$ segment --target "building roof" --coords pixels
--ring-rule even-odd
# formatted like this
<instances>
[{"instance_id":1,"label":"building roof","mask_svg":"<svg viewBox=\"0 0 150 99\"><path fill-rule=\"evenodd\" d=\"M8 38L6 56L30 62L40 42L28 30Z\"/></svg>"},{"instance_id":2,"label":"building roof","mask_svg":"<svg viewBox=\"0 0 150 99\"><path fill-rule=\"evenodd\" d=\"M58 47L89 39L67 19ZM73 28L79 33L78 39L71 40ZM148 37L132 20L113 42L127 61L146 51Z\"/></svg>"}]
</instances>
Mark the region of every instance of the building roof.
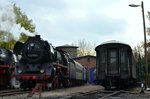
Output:
<instances>
[{"instance_id":1,"label":"building roof","mask_svg":"<svg viewBox=\"0 0 150 99\"><path fill-rule=\"evenodd\" d=\"M55 48L79 48L76 46L74 46L66 44L67 45L58 46Z\"/></svg>"}]
</instances>

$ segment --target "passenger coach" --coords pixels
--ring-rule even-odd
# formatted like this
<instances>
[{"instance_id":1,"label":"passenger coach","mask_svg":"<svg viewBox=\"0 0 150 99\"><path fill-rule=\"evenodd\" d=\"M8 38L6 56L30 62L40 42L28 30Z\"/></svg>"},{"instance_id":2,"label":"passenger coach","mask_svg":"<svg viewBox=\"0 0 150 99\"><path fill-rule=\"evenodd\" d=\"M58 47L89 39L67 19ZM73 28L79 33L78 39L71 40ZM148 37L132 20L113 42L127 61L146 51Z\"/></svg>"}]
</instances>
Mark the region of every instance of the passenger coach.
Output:
<instances>
[{"instance_id":1,"label":"passenger coach","mask_svg":"<svg viewBox=\"0 0 150 99\"><path fill-rule=\"evenodd\" d=\"M131 85L135 83L136 81L136 68L135 64L131 47L127 44L113 40L114 41L111 41L105 42L100 45L99 45L95 48L96 52L96 79L98 84L102 84L106 89L109 89L113 87L122 88L122 87Z\"/></svg>"}]
</instances>

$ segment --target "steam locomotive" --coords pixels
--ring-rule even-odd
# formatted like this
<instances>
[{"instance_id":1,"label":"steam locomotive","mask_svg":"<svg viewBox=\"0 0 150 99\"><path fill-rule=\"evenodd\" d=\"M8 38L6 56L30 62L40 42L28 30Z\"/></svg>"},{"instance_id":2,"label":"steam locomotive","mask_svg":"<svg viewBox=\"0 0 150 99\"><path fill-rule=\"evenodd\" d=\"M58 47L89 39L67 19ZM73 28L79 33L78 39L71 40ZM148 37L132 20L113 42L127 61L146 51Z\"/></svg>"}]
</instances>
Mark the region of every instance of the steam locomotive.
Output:
<instances>
[{"instance_id":1,"label":"steam locomotive","mask_svg":"<svg viewBox=\"0 0 150 99\"><path fill-rule=\"evenodd\" d=\"M98 84L102 84L106 89L111 89L113 87L119 88L123 88L123 87L132 85L136 83L136 67L132 51L131 47L127 44L113 40L114 41L111 41L105 42L100 45L99 45L95 48L96 52L96 79Z\"/></svg>"},{"instance_id":2,"label":"steam locomotive","mask_svg":"<svg viewBox=\"0 0 150 99\"><path fill-rule=\"evenodd\" d=\"M27 89L27 88L31 89L32 88L39 82L46 83L52 87L53 88L65 87L74 85L81 84L85 82L85 68L81 65L75 61L71 58L69 56L67 53L61 50L53 48L52 44L50 44L46 41L41 39L40 35L36 35L35 37L29 37L28 40L24 43L22 43L18 41L15 45L13 51L18 57L20 57L19 61L16 63L16 67L15 74L16 78L21 82L21 86L23 89Z\"/></svg>"},{"instance_id":3,"label":"steam locomotive","mask_svg":"<svg viewBox=\"0 0 150 99\"><path fill-rule=\"evenodd\" d=\"M12 52L9 50L5 48L0 48L0 89L7 88L11 86L11 82L10 84L11 78L12 76L14 71L15 65L15 58Z\"/></svg>"}]
</instances>

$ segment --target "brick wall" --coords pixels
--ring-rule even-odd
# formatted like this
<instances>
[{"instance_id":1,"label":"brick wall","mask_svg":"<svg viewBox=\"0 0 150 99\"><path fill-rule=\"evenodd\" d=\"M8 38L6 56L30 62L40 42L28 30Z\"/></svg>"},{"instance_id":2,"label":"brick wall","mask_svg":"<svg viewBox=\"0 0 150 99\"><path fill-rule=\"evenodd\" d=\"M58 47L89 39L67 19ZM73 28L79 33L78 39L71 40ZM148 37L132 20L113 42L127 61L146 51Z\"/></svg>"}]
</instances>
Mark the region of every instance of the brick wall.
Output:
<instances>
[{"instance_id":1,"label":"brick wall","mask_svg":"<svg viewBox=\"0 0 150 99\"><path fill-rule=\"evenodd\" d=\"M92 68L96 67L96 56L86 55L88 56L83 56L75 58L75 60L88 69L88 81L90 81L90 68Z\"/></svg>"},{"instance_id":2,"label":"brick wall","mask_svg":"<svg viewBox=\"0 0 150 99\"><path fill-rule=\"evenodd\" d=\"M75 60L84 66L87 66L91 68L91 67L95 67L96 65L96 57L91 56L93 57L89 56L84 56L86 57L81 57L80 59L80 57L75 59Z\"/></svg>"}]
</instances>

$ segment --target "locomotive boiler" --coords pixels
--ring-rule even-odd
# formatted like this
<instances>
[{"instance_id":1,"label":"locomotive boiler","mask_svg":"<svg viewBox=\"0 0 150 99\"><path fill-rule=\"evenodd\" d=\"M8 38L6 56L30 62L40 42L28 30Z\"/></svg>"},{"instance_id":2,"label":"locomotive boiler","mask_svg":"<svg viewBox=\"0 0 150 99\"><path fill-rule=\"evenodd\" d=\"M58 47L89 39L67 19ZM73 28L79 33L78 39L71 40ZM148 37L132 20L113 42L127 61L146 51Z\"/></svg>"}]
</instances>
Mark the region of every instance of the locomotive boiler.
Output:
<instances>
[{"instance_id":1,"label":"locomotive boiler","mask_svg":"<svg viewBox=\"0 0 150 99\"><path fill-rule=\"evenodd\" d=\"M75 62L74 60L69 57L68 53L65 52L57 49L53 48L53 46L46 41L41 39L42 38L38 35L34 36L36 37L29 37L27 41L24 43L22 43L18 41L15 45L13 50L16 55L20 58L18 63L16 65L16 78L21 82L21 86L23 89L27 89L27 88L31 89L32 88L39 82L39 83L43 82L48 84L49 86L50 84L52 88L66 87L69 86L74 83L71 82L75 80L75 84L79 84L83 83L84 79L84 75L83 73L84 67ZM72 72L70 71L73 71L75 76L76 77L72 77ZM77 66L78 67L82 67L80 69L76 71ZM73 69L74 69L76 70L72 70Z\"/></svg>"},{"instance_id":2,"label":"locomotive boiler","mask_svg":"<svg viewBox=\"0 0 150 99\"><path fill-rule=\"evenodd\" d=\"M136 68L132 51L131 47L127 44L113 40L114 41L111 41L105 42L100 45L99 45L95 48L96 52L96 79L98 84L102 84L106 89L109 89L113 87L122 88L126 86L133 85L135 82L136 84Z\"/></svg>"}]
</instances>

